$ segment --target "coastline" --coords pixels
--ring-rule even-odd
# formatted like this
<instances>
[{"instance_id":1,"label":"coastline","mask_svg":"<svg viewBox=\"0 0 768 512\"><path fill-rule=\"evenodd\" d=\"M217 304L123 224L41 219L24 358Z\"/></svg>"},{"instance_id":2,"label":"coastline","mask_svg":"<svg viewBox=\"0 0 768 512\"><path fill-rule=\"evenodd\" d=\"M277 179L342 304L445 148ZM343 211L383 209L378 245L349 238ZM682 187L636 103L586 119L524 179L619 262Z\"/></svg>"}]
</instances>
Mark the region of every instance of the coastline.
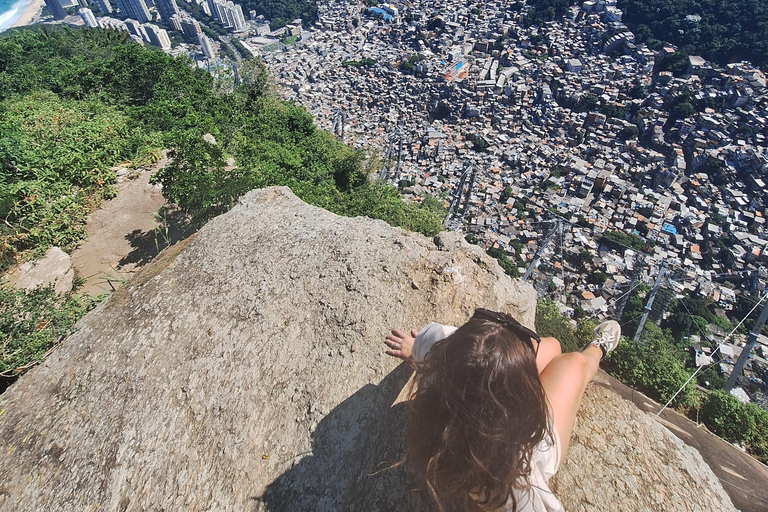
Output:
<instances>
[{"instance_id":1,"label":"coastline","mask_svg":"<svg viewBox=\"0 0 768 512\"><path fill-rule=\"evenodd\" d=\"M44 0L30 0L28 4L24 7L21 16L13 23L12 27L18 27L30 24L41 12L44 5Z\"/></svg>"},{"instance_id":2,"label":"coastline","mask_svg":"<svg viewBox=\"0 0 768 512\"><path fill-rule=\"evenodd\" d=\"M40 13L44 5L44 0L20 0L13 4L10 9L0 14L0 32L12 27L18 27L30 24Z\"/></svg>"}]
</instances>

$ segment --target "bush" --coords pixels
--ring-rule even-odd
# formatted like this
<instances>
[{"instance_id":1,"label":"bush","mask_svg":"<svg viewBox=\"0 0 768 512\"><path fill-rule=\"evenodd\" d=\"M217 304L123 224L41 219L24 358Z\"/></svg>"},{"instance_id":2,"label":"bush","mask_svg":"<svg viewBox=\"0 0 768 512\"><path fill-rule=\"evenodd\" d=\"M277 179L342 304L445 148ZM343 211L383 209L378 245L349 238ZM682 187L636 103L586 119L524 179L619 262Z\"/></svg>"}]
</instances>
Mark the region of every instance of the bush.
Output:
<instances>
[{"instance_id":1,"label":"bush","mask_svg":"<svg viewBox=\"0 0 768 512\"><path fill-rule=\"evenodd\" d=\"M742 443L752 440L756 433L756 425L754 413L737 399L724 391L710 391L706 396L701 407L701 418L704 424L715 434L730 442Z\"/></svg>"},{"instance_id":2,"label":"bush","mask_svg":"<svg viewBox=\"0 0 768 512\"><path fill-rule=\"evenodd\" d=\"M615 350L607 356L603 367L613 376L622 382L644 393L655 400L665 403L683 386L690 376L678 354L680 350L675 347L670 336L656 326L650 323L645 325L645 345L627 341L619 344ZM671 404L675 407L688 407L696 405L694 382L690 381Z\"/></svg>"},{"instance_id":3,"label":"bush","mask_svg":"<svg viewBox=\"0 0 768 512\"><path fill-rule=\"evenodd\" d=\"M17 290L4 285L0 290L0 345L2 353L0 359L0 375L4 378L15 378L31 367L43 361L49 350L66 336L71 333L76 322L88 311L94 307L97 301L89 297L72 294L57 295L52 287L38 288L32 291Z\"/></svg>"},{"instance_id":4,"label":"bush","mask_svg":"<svg viewBox=\"0 0 768 512\"><path fill-rule=\"evenodd\" d=\"M536 332L542 337L554 337L560 342L563 353L577 351L583 346L590 341L595 321L589 321L581 322L575 332L572 328L570 320L562 315L554 302L548 299L544 299L537 302L536 317Z\"/></svg>"}]
</instances>

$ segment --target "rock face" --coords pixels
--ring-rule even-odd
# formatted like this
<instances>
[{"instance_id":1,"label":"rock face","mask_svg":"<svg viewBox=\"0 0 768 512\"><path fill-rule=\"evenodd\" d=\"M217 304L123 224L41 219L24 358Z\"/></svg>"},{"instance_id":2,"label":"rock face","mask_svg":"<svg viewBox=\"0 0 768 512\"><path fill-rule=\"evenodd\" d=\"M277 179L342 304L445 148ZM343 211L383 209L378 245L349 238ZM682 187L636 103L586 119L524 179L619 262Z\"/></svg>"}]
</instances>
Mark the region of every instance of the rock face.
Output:
<instances>
[{"instance_id":1,"label":"rock face","mask_svg":"<svg viewBox=\"0 0 768 512\"><path fill-rule=\"evenodd\" d=\"M628 510L654 512L661 510L694 512L731 511L735 509L717 478L695 449L684 444L650 415L641 411L630 402L620 399L606 386L610 377L601 372L588 389L578 415L569 450L561 467L551 486L568 512L611 512Z\"/></svg>"},{"instance_id":2,"label":"rock face","mask_svg":"<svg viewBox=\"0 0 768 512\"><path fill-rule=\"evenodd\" d=\"M71 291L73 286L74 274L70 256L57 247L51 247L42 259L32 262L28 262L21 265L9 275L9 282L17 288L30 290L40 286L52 285L57 293L63 293Z\"/></svg>"},{"instance_id":3,"label":"rock face","mask_svg":"<svg viewBox=\"0 0 768 512\"><path fill-rule=\"evenodd\" d=\"M78 325L79 329L42 365L29 372L0 397L0 510L187 510L354 511L429 510L429 505L413 487L404 468L384 469L401 458L405 404L399 402L411 370L383 354L382 339L390 328L418 327L432 320L459 325L479 306L506 311L532 327L536 295L530 286L509 280L494 261L453 233L443 233L432 241L373 220L341 218L303 203L283 187L248 193L232 211L213 220L194 237L166 251ZM592 391L584 407L589 419L580 419L570 463L563 467L557 493L571 510L630 510L677 510L681 488L720 511L732 509L707 467L655 422L632 414L616 395L601 397ZM618 437L627 436L623 451L639 436L645 440L641 448L654 455L618 456L611 448ZM656 466L661 458L678 477L675 488L656 489L666 476ZM631 421L632 433L616 424ZM600 470L600 479L583 477ZM695 482L701 475L710 488Z\"/></svg>"}]
</instances>

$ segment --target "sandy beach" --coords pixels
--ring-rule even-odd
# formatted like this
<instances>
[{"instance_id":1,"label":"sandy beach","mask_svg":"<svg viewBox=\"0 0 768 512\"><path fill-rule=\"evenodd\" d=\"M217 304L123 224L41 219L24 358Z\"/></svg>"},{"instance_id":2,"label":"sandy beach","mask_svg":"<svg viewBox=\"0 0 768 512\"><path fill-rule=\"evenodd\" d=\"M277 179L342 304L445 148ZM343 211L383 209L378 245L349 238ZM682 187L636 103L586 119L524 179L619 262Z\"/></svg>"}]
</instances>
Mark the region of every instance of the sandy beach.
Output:
<instances>
[{"instance_id":1,"label":"sandy beach","mask_svg":"<svg viewBox=\"0 0 768 512\"><path fill-rule=\"evenodd\" d=\"M31 0L28 5L25 6L23 12L19 18L13 23L12 27L17 27L27 25L31 23L40 13L44 5L44 0Z\"/></svg>"}]
</instances>

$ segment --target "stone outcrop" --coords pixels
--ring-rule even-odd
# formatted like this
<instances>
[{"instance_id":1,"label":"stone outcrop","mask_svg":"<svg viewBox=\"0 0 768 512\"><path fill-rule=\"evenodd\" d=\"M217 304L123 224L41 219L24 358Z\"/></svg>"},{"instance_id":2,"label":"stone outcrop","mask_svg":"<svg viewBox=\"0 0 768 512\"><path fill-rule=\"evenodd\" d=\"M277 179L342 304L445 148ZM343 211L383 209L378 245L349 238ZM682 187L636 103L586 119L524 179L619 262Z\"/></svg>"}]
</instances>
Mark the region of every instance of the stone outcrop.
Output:
<instances>
[{"instance_id":1,"label":"stone outcrop","mask_svg":"<svg viewBox=\"0 0 768 512\"><path fill-rule=\"evenodd\" d=\"M74 272L70 256L58 247L50 247L42 259L32 262L26 262L20 265L8 276L10 282L15 288L31 290L40 286L53 286L56 293L64 293L72 290L74 278Z\"/></svg>"},{"instance_id":2,"label":"stone outcrop","mask_svg":"<svg viewBox=\"0 0 768 512\"><path fill-rule=\"evenodd\" d=\"M716 476L704 462L699 452L683 443L668 430L660 425L652 415L641 411L631 402L619 398L609 387L611 378L601 371L588 389L578 415L569 450L561 467L552 484L552 488L568 512L665 511L707 512L712 511L731 511L735 509Z\"/></svg>"},{"instance_id":3,"label":"stone outcrop","mask_svg":"<svg viewBox=\"0 0 768 512\"><path fill-rule=\"evenodd\" d=\"M383 354L382 339L391 327L418 327L429 321L460 324L479 306L507 311L531 327L536 307L533 288L508 278L492 259L451 232L430 240L370 219L341 218L300 202L287 188L274 188L248 193L232 211L211 221L197 235L169 249L78 324L79 331L66 340L45 363L26 374L0 398L0 510L167 510L374 511L430 509L402 467L385 469L401 457L405 404L400 401L411 370ZM556 492L571 510L632 510L676 510L681 499L732 510L701 458L621 399L596 388L589 392L567 463L562 469ZM661 459L677 477L673 487L657 489L669 474L656 467Z\"/></svg>"}]
</instances>

